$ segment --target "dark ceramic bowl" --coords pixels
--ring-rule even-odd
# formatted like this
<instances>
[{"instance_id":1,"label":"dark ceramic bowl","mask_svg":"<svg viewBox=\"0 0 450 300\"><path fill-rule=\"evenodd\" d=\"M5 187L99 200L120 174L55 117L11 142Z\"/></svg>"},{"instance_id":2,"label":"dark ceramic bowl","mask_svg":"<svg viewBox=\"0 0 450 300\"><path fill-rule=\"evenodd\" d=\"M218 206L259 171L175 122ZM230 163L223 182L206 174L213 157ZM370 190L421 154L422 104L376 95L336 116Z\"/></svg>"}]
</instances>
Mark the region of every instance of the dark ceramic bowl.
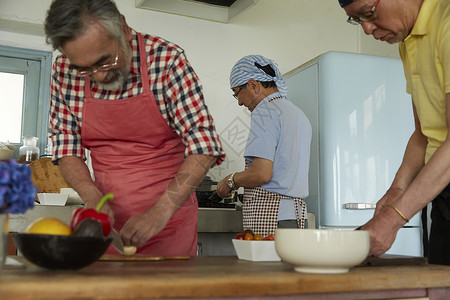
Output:
<instances>
[{"instance_id":1,"label":"dark ceramic bowl","mask_svg":"<svg viewBox=\"0 0 450 300\"><path fill-rule=\"evenodd\" d=\"M112 240L111 238L104 238L80 236L65 236L37 234L17 233L13 233L12 236L17 247L26 259L38 266L48 269L79 269L91 264L100 258L108 248Z\"/></svg>"}]
</instances>

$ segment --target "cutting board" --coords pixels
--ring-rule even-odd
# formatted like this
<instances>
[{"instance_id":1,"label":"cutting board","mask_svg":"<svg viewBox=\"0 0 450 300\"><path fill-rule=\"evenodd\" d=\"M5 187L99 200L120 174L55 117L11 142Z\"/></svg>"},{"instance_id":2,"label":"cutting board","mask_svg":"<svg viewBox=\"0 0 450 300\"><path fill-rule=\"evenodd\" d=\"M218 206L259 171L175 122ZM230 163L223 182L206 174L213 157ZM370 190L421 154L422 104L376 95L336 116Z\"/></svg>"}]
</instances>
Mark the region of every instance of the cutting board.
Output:
<instances>
[{"instance_id":1,"label":"cutting board","mask_svg":"<svg viewBox=\"0 0 450 300\"><path fill-rule=\"evenodd\" d=\"M117 254L105 254L99 258L100 261L151 261L172 260L188 260L192 257L188 256L154 256L136 255L128 256Z\"/></svg>"},{"instance_id":2,"label":"cutting board","mask_svg":"<svg viewBox=\"0 0 450 300\"><path fill-rule=\"evenodd\" d=\"M427 264L428 262L426 257L415 257L389 254L385 254L378 257L369 257L360 265L367 266L388 266L411 265L420 265Z\"/></svg>"}]
</instances>

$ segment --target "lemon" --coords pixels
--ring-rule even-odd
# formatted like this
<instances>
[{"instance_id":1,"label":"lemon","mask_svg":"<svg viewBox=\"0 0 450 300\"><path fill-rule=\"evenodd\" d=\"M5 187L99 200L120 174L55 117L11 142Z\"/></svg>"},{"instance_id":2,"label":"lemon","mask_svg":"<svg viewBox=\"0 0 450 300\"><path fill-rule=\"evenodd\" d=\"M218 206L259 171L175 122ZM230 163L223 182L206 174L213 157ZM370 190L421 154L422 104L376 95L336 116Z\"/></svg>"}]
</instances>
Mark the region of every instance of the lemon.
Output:
<instances>
[{"instance_id":1,"label":"lemon","mask_svg":"<svg viewBox=\"0 0 450 300\"><path fill-rule=\"evenodd\" d=\"M56 218L46 217L48 218L42 218L38 219L29 225L26 230L26 233L37 234L60 235L71 235L72 231L70 227L66 224L60 220Z\"/></svg>"}]
</instances>

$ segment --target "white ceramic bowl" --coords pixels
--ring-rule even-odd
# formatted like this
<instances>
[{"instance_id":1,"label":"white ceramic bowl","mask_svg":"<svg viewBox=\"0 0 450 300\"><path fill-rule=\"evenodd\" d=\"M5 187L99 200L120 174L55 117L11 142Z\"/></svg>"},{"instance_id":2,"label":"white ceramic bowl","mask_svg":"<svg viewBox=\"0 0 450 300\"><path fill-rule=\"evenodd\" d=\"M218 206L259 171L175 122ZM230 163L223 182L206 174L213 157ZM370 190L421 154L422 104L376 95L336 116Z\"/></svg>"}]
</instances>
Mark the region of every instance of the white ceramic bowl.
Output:
<instances>
[{"instance_id":1,"label":"white ceramic bowl","mask_svg":"<svg viewBox=\"0 0 450 300\"><path fill-rule=\"evenodd\" d=\"M10 149L6 149L4 148L0 149L0 160L6 160L11 159L14 153L15 147L11 145L5 145Z\"/></svg>"},{"instance_id":2,"label":"white ceramic bowl","mask_svg":"<svg viewBox=\"0 0 450 300\"><path fill-rule=\"evenodd\" d=\"M65 206L66 203L68 198L68 194L52 193L38 193L38 198L41 205L46 205L61 206Z\"/></svg>"},{"instance_id":3,"label":"white ceramic bowl","mask_svg":"<svg viewBox=\"0 0 450 300\"><path fill-rule=\"evenodd\" d=\"M361 230L356 231L346 230L297 229L277 229L275 235L275 241L276 251L283 261L292 265L296 271L310 273L344 273L348 272L350 268L362 263L366 258L368 254L370 246L369 232Z\"/></svg>"},{"instance_id":4,"label":"white ceramic bowl","mask_svg":"<svg viewBox=\"0 0 450 300\"><path fill-rule=\"evenodd\" d=\"M239 259L253 261L279 261L281 260L277 253L275 249L275 241L257 240L243 240L233 239L232 241L236 252Z\"/></svg>"}]
</instances>

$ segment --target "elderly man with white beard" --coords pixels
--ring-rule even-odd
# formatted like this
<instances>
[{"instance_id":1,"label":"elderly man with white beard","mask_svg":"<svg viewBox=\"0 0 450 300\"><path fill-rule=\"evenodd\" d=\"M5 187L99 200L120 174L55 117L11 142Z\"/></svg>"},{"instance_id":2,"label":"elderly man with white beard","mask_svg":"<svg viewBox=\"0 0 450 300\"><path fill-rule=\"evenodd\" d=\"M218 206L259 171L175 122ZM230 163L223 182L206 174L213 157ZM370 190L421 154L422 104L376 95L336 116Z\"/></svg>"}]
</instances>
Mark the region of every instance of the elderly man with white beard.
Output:
<instances>
[{"instance_id":1,"label":"elderly man with white beard","mask_svg":"<svg viewBox=\"0 0 450 300\"><path fill-rule=\"evenodd\" d=\"M223 161L224 154L210 114L204 101L201 85L198 78L180 47L159 37L139 33L129 27L112 0L54 0L48 12L45 24L47 42L63 53L56 58L53 67L51 89L50 134L53 144L53 161L58 165L66 182L79 193L88 208L94 208L105 193L113 193L115 198L102 207L102 211L108 213L115 229L119 232L126 246L131 245L138 247L137 253L152 255L195 255L197 248L197 225L198 205L194 190L211 167ZM85 149L90 150L95 181L91 179L90 171L85 163Z\"/></svg>"}]
</instances>

